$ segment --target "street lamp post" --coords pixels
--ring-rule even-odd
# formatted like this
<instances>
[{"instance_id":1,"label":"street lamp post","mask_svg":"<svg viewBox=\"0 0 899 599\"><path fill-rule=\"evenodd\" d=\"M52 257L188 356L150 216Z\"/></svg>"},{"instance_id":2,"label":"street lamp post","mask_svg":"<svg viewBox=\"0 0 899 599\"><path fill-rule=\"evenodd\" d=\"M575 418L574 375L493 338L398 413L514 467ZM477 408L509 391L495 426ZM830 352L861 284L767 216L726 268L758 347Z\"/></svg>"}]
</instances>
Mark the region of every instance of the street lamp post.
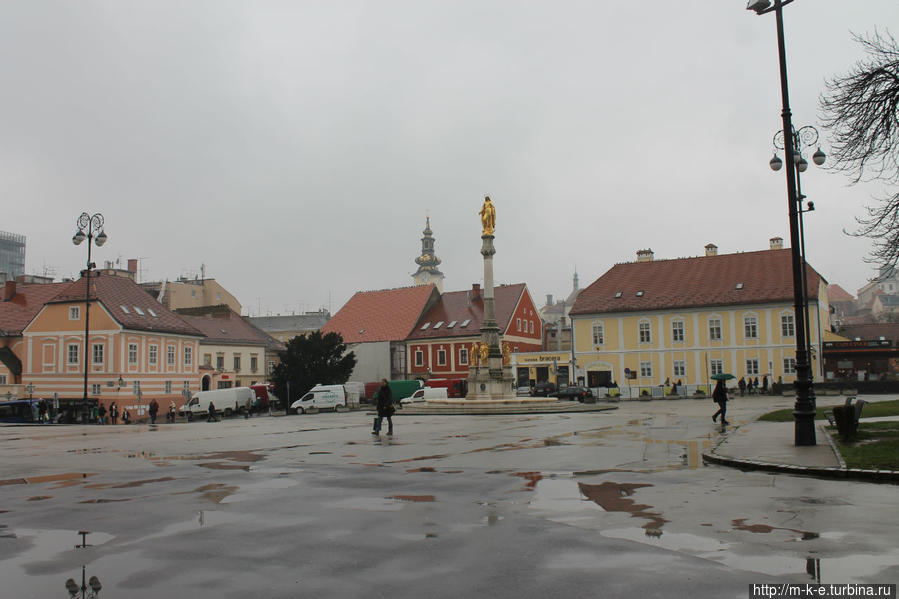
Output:
<instances>
[{"instance_id":1,"label":"street lamp post","mask_svg":"<svg viewBox=\"0 0 899 599\"><path fill-rule=\"evenodd\" d=\"M796 193L799 217L800 257L802 265L802 278L803 306L805 321L806 348L808 353L810 366L812 358L807 276L807 264L804 239L804 224L803 214L815 210L814 202L809 201L803 209L802 202L806 197L801 190L801 174L807 170L808 163L802 155L802 148L816 147L819 136L818 130L812 126L804 126L797 130L794 129L791 136L794 154L794 166L796 170ZM771 169L777 172L781 168L782 162L777 154L776 150L784 150L787 139L782 130L773 137L773 144L776 149L774 156L769 162ZM812 156L813 162L819 166L823 165L826 159L826 155L819 146ZM815 403L814 392L812 388L812 402ZM809 377L813 381L813 374Z\"/></svg>"},{"instance_id":2,"label":"street lamp post","mask_svg":"<svg viewBox=\"0 0 899 599\"><path fill-rule=\"evenodd\" d=\"M88 253L85 274L85 313L84 362L83 398L86 407L88 396L88 360L89 342L90 274L92 269L96 266L91 260L91 247L93 242L99 247L105 244L107 237L103 228L104 218L102 214L98 213L91 215L85 212L79 216L76 222L78 229L72 240L74 245L80 245L86 238L88 242Z\"/></svg>"},{"instance_id":3,"label":"street lamp post","mask_svg":"<svg viewBox=\"0 0 899 599\"><path fill-rule=\"evenodd\" d=\"M800 251L799 210L799 200L796 181L796 168L786 168L788 204L792 261L794 311L796 322L796 378L794 384L796 391L796 399L793 412L794 422L794 442L796 446L811 446L816 444L814 425L815 410L808 358L808 347L806 341L806 320L803 308L803 268ZM774 0L773 7L770 0L750 0L746 9L755 11L759 15L775 11L782 98L782 132L793 132L789 102L787 71L782 7L793 0ZM792 166L796 161L794 144L786 143L784 149L787 163Z\"/></svg>"},{"instance_id":4,"label":"street lamp post","mask_svg":"<svg viewBox=\"0 0 899 599\"><path fill-rule=\"evenodd\" d=\"M65 586L67 591L71 599L76 599L80 592L81 599L96 599L103 586L97 576L92 576L86 580L86 567L82 564L82 580L80 585L72 578L66 579ZM87 531L81 531L77 532L82 536L82 543L74 547L78 549L89 547L90 545L86 544L86 535L91 533Z\"/></svg>"}]
</instances>

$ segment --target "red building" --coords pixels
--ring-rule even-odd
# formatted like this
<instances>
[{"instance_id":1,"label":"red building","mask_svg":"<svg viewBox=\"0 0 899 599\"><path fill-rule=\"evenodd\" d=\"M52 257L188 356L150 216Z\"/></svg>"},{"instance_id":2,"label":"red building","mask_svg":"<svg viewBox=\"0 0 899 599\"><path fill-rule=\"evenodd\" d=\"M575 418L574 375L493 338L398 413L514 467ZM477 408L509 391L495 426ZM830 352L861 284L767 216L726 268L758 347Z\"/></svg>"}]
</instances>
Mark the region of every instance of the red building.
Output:
<instances>
[{"instance_id":1,"label":"red building","mask_svg":"<svg viewBox=\"0 0 899 599\"><path fill-rule=\"evenodd\" d=\"M470 290L443 293L438 301L425 311L406 340L408 368L413 377L432 378L467 378L470 355L472 343L480 340L480 329L484 314L484 299L480 285L474 284ZM494 288L496 320L501 332L501 342L508 345L511 352L524 352L539 351L542 346L542 321L525 283L510 285L502 285Z\"/></svg>"}]
</instances>

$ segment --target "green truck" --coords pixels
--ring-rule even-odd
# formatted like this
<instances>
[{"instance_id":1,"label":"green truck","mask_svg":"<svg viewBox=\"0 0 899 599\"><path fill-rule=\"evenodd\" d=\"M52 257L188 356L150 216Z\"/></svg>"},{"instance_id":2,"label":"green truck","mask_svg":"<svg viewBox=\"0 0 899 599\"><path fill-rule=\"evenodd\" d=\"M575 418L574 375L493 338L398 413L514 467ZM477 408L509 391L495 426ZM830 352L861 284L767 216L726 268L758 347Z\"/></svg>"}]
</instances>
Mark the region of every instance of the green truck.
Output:
<instances>
[{"instance_id":1,"label":"green truck","mask_svg":"<svg viewBox=\"0 0 899 599\"><path fill-rule=\"evenodd\" d=\"M419 380L394 380L387 381L392 393L394 403L398 403L403 399L411 396L416 391L422 387L422 382ZM376 403L376 396L377 392L380 388L380 383L371 382L373 383L366 383L366 396L370 398L371 403Z\"/></svg>"}]
</instances>

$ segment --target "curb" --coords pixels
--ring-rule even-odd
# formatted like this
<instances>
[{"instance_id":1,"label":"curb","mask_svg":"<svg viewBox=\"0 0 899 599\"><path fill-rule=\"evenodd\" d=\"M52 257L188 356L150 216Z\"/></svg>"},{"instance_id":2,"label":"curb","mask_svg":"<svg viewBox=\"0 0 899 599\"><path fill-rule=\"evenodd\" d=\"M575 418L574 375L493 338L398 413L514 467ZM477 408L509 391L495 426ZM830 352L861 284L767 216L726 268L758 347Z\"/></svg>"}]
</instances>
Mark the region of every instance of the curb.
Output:
<instances>
[{"instance_id":1,"label":"curb","mask_svg":"<svg viewBox=\"0 0 899 599\"><path fill-rule=\"evenodd\" d=\"M840 464L839 468L806 467L788 464L779 464L754 460L742 459L716 455L718 449L727 439L726 435L711 450L702 453L703 464L710 463L735 468L746 471L757 471L776 472L820 478L858 480L881 483L899 484L899 471L885 470L868 470L845 468L845 462L839 454L830 435L826 431L820 430L826 437Z\"/></svg>"}]
</instances>

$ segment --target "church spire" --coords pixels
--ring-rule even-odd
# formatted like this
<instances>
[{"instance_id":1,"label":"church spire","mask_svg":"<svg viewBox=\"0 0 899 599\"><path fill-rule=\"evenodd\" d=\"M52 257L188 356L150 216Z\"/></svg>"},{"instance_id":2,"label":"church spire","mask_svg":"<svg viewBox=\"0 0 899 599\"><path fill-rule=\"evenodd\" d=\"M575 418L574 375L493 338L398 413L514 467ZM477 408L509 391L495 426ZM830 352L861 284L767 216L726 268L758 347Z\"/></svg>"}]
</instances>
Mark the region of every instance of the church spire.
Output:
<instances>
[{"instance_id":1,"label":"church spire","mask_svg":"<svg viewBox=\"0 0 899 599\"><path fill-rule=\"evenodd\" d=\"M416 285L424 285L433 283L437 285L438 290L442 293L442 286L444 275L438 268L441 261L436 255L434 251L434 240L430 224L430 219L428 215L426 218L426 226L423 232L421 254L414 260L418 267L417 271L412 275Z\"/></svg>"}]
</instances>

